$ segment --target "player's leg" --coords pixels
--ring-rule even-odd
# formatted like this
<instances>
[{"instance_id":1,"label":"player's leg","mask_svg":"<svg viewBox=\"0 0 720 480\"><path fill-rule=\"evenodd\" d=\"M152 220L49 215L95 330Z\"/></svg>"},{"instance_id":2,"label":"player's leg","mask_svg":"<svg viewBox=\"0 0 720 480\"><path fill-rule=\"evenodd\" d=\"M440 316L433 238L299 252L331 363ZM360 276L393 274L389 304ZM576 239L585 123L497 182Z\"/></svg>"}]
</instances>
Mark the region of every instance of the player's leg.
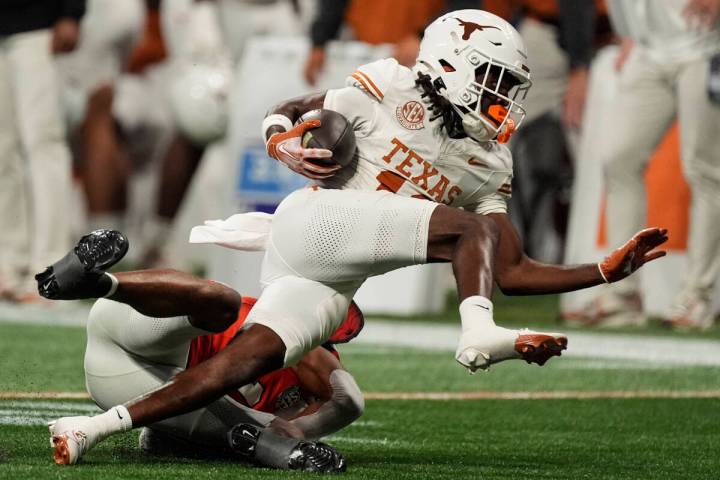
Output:
<instances>
[{"instance_id":1,"label":"player's leg","mask_svg":"<svg viewBox=\"0 0 720 480\"><path fill-rule=\"evenodd\" d=\"M559 354L567 346L567 339L564 335L506 329L496 325L493 319L493 305L491 301L493 286L497 244L499 240L499 229L494 221L484 216L441 205L434 210L428 227L427 258L429 262L451 262L456 280L460 302L460 313L463 332L456 353L456 360L473 371L488 368L491 364L510 359L522 359L542 365L551 357Z\"/></svg>"},{"instance_id":2,"label":"player's leg","mask_svg":"<svg viewBox=\"0 0 720 480\"><path fill-rule=\"evenodd\" d=\"M84 429L86 441L95 441L118 422L117 415L128 416L127 410L112 406L129 402L161 387L185 368L192 338L208 333L193 326L187 317L154 318L141 314L128 305L102 299L93 306L88 321L88 341L85 359L86 384L89 392L97 404L109 412L94 418L95 428ZM322 446L301 444L303 434L286 421L270 414L253 410L238 403L229 397L225 396L205 407L152 424L152 430L144 431L141 437L141 446L148 450L153 449L152 438L160 438L164 443L162 451L193 452L202 454L243 455L242 459L253 460L267 466L289 468L290 454L297 449L305 449L304 458L325 454L339 462L343 458L332 450ZM67 463L69 459L67 430L92 420L72 417L58 420L51 428L55 444L63 448L57 449L58 461ZM251 451L238 450L228 435L238 423L254 434L242 445L255 447ZM234 438L241 434L242 430L234 433Z\"/></svg>"},{"instance_id":3,"label":"player's leg","mask_svg":"<svg viewBox=\"0 0 720 480\"><path fill-rule=\"evenodd\" d=\"M720 138L720 105L712 102L708 96L709 60L704 58L683 65L679 71L677 89L682 161L684 173L692 191L692 199L687 253L688 265L682 290L674 301L671 322L679 327L704 329L713 326L715 314L712 303L712 293L720 272L720 226L716 223L720 209Z\"/></svg>"},{"instance_id":4,"label":"player's leg","mask_svg":"<svg viewBox=\"0 0 720 480\"><path fill-rule=\"evenodd\" d=\"M174 376L171 381L126 405L118 405L111 408L105 413L94 417L68 417L59 419L55 425L54 434L57 463L73 464L92 447L110 435L153 424L188 413L206 406L219 399L227 392L254 381L261 376L282 367L285 348L280 338L270 329L262 325L251 325L241 331L227 347L211 358Z\"/></svg>"},{"instance_id":5,"label":"player's leg","mask_svg":"<svg viewBox=\"0 0 720 480\"><path fill-rule=\"evenodd\" d=\"M434 210L428 226L427 257L428 262L451 262L456 280L459 298L461 302L469 297L479 295L489 299L492 295L494 283L494 265L499 237L499 229L495 223L486 217L451 207L441 205Z\"/></svg>"},{"instance_id":6,"label":"player's leg","mask_svg":"<svg viewBox=\"0 0 720 480\"><path fill-rule=\"evenodd\" d=\"M233 289L223 284L199 278L187 273L169 269L122 272L112 274L117 280L117 287L114 293L106 298L130 305L140 313L153 317L169 317L186 315L193 326L207 331L216 332L223 331L236 320L241 303L241 295Z\"/></svg>"},{"instance_id":7,"label":"player's leg","mask_svg":"<svg viewBox=\"0 0 720 480\"><path fill-rule=\"evenodd\" d=\"M198 409L222 397L226 391L252 382L262 375L282 366L285 355L285 346L279 336L270 329L261 325L250 325L239 333L232 343L217 355L197 367L179 373L171 383L125 408L121 406L113 407L108 413L89 419L83 419L80 426L75 425L73 419L63 421L56 430L60 439L56 453L61 463L74 463L90 447L108 435L134 427L145 426ZM51 297L85 298L117 293L120 299L134 304L149 313L172 315L176 307L159 299L156 303L148 293L170 295L173 300L184 304L180 308L199 308L188 303L205 305L200 301L216 296L219 286L213 285L209 292L189 301L181 296L188 291L184 286L181 293L169 292L160 278L149 278L141 273L130 273L123 281L124 285L119 294L120 280L103 272L122 257L128 248L127 240L117 231L96 231L82 238L76 247L62 259L37 276L40 291ZM186 316L172 318L150 319L126 305L102 300L97 308L109 304L128 309L141 317L138 326L129 326L126 322L110 323L117 326L111 337L114 343L123 345L122 351L134 351L148 359L178 350L187 355L187 346L177 343L199 333ZM227 318L227 307L240 299L223 291L221 295L221 317ZM203 290L208 285L198 285L195 280L184 277L178 281L177 274L170 273L180 285L189 282ZM181 361L164 359L162 363L180 368L185 366L186 356ZM210 319L199 310L195 317ZM80 427L84 435L73 436ZM167 375L160 375L160 379L167 379ZM162 335L162 339L155 338L158 333ZM168 339L171 345L164 346Z\"/></svg>"},{"instance_id":8,"label":"player's leg","mask_svg":"<svg viewBox=\"0 0 720 480\"><path fill-rule=\"evenodd\" d=\"M607 202L606 210L608 245L621 245L644 225L646 212L646 196L644 184L644 172L650 157L673 120L676 102L671 81L667 79L664 67L651 60L641 46L636 45L622 69L618 74L616 91L613 97L613 108L617 113L597 131L588 133L606 139L599 155L604 167ZM632 275L623 280L604 287L593 308L598 311L591 314L591 320L607 326L628 324L635 325L644 323L646 319L640 309L639 284L640 275Z\"/></svg>"}]
</instances>

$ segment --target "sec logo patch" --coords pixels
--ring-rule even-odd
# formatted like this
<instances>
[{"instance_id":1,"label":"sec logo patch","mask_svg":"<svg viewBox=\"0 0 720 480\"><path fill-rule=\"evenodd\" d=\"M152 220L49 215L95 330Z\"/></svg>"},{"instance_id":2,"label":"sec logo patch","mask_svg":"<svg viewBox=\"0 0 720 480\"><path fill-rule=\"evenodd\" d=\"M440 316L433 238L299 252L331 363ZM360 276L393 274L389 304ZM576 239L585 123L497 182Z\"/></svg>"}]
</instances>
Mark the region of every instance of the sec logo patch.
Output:
<instances>
[{"instance_id":1,"label":"sec logo patch","mask_svg":"<svg viewBox=\"0 0 720 480\"><path fill-rule=\"evenodd\" d=\"M417 130L424 127L423 121L425 112L423 105L419 102L415 101L409 101L402 105L399 105L396 109L396 116L399 123L405 128L411 130Z\"/></svg>"}]
</instances>

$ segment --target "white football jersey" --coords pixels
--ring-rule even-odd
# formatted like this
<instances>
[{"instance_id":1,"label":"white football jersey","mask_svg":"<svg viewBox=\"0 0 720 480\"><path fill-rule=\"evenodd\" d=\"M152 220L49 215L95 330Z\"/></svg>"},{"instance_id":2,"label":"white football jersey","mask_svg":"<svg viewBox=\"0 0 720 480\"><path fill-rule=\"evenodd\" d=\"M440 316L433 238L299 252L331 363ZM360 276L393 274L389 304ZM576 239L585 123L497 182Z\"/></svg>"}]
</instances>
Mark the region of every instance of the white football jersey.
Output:
<instances>
[{"instance_id":1,"label":"white football jersey","mask_svg":"<svg viewBox=\"0 0 720 480\"><path fill-rule=\"evenodd\" d=\"M509 148L494 142L481 144L468 138L452 140L440 126L440 119L429 122L430 112L421 97L421 90L415 86L416 74L393 59L384 59L360 67L347 78L347 87L327 91L323 107L343 114L354 127L358 149L358 160L327 180L318 183L327 188L374 190L387 190L401 195L427 199L482 214L507 212L506 200L511 195L512 159Z\"/></svg>"}]
</instances>

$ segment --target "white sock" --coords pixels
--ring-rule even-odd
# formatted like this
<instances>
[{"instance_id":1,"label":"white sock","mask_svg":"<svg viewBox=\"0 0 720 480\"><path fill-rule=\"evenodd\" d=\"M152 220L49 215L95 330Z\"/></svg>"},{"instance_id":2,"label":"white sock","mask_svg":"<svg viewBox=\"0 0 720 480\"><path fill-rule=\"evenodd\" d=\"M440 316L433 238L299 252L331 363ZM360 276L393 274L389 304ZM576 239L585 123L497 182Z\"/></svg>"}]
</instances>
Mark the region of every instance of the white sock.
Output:
<instances>
[{"instance_id":1,"label":"white sock","mask_svg":"<svg viewBox=\"0 0 720 480\"><path fill-rule=\"evenodd\" d=\"M122 405L118 405L99 415L92 417L89 421L95 430L97 441L100 441L113 434L127 431L132 429L132 420L126 407Z\"/></svg>"},{"instance_id":2,"label":"white sock","mask_svg":"<svg viewBox=\"0 0 720 480\"><path fill-rule=\"evenodd\" d=\"M467 348L471 348L494 362L510 358L519 358L520 356L515 350L515 342L518 336L518 331L497 326L493 319L493 303L488 299L481 296L471 296L462 301L459 307L463 332L456 354L460 354Z\"/></svg>"},{"instance_id":3,"label":"white sock","mask_svg":"<svg viewBox=\"0 0 720 480\"><path fill-rule=\"evenodd\" d=\"M465 298L460 304L459 309L463 331L476 328L491 328L496 326L493 317L493 304L488 298L477 295Z\"/></svg>"}]
</instances>

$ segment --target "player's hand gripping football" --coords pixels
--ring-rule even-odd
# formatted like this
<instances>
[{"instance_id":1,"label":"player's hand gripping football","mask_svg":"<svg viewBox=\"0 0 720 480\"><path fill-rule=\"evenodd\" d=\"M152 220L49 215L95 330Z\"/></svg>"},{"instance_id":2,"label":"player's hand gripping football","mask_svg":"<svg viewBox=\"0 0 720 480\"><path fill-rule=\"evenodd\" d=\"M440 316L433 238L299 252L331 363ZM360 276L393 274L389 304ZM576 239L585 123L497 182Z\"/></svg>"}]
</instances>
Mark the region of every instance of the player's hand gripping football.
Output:
<instances>
[{"instance_id":1,"label":"player's hand gripping football","mask_svg":"<svg viewBox=\"0 0 720 480\"><path fill-rule=\"evenodd\" d=\"M637 233L625 244L608 255L602 262L598 264L601 274L606 282L610 283L618 281L628 276L637 270L646 263L666 255L666 250L652 250L668 240L667 229L655 228L647 228Z\"/></svg>"},{"instance_id":2,"label":"player's hand gripping football","mask_svg":"<svg viewBox=\"0 0 720 480\"><path fill-rule=\"evenodd\" d=\"M320 126L320 120L308 120L297 125L289 131L273 134L267 142L267 151L270 156L282 162L295 172L311 179L319 180L329 178L342 167L338 165L320 165L311 161L313 159L328 159L332 157L332 152L326 149L314 148L304 148L302 144L302 137L306 131Z\"/></svg>"}]
</instances>

